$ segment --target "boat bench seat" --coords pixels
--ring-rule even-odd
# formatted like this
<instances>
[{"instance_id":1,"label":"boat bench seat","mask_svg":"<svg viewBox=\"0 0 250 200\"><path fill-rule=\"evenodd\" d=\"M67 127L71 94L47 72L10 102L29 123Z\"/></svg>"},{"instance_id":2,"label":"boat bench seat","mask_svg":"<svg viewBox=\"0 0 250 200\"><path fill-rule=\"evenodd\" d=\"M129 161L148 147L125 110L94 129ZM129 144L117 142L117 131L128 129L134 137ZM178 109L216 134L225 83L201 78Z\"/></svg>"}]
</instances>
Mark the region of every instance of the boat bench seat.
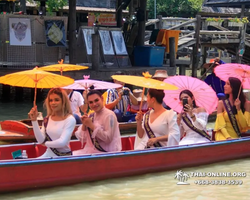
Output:
<instances>
[{"instance_id":1,"label":"boat bench seat","mask_svg":"<svg viewBox=\"0 0 250 200\"><path fill-rule=\"evenodd\" d=\"M122 140L122 151L130 150L134 150L134 147L135 137L123 137Z\"/></svg>"}]
</instances>

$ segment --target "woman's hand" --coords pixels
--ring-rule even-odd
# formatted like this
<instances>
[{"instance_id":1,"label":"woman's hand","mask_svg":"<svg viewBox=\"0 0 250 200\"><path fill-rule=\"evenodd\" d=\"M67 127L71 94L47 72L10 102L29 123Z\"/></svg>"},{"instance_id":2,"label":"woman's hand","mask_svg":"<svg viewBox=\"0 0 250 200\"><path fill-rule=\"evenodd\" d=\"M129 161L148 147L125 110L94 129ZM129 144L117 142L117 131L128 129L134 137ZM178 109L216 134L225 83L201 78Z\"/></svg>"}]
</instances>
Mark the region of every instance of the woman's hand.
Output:
<instances>
[{"instance_id":1,"label":"woman's hand","mask_svg":"<svg viewBox=\"0 0 250 200\"><path fill-rule=\"evenodd\" d=\"M28 114L28 115L32 122L33 121L37 121L38 114L37 107L38 106L34 106L30 111Z\"/></svg>"},{"instance_id":2,"label":"woman's hand","mask_svg":"<svg viewBox=\"0 0 250 200\"><path fill-rule=\"evenodd\" d=\"M229 137L225 139L230 140L233 138Z\"/></svg>"},{"instance_id":3,"label":"woman's hand","mask_svg":"<svg viewBox=\"0 0 250 200\"><path fill-rule=\"evenodd\" d=\"M135 118L136 121L138 122L142 122L143 116L143 115L142 111L138 111L140 112L137 112L137 114Z\"/></svg>"},{"instance_id":4,"label":"woman's hand","mask_svg":"<svg viewBox=\"0 0 250 200\"><path fill-rule=\"evenodd\" d=\"M82 124L87 127L93 130L94 130L94 125L91 118L90 119L87 115L83 115L81 118L82 120Z\"/></svg>"},{"instance_id":5,"label":"woman's hand","mask_svg":"<svg viewBox=\"0 0 250 200\"><path fill-rule=\"evenodd\" d=\"M189 104L186 104L184 108L184 111L190 115L188 116L193 116L193 110Z\"/></svg>"},{"instance_id":6,"label":"woman's hand","mask_svg":"<svg viewBox=\"0 0 250 200\"><path fill-rule=\"evenodd\" d=\"M240 102L239 98L237 98L234 103L235 106L237 110L240 110L241 109L240 104L241 106L241 100Z\"/></svg>"},{"instance_id":7,"label":"woman's hand","mask_svg":"<svg viewBox=\"0 0 250 200\"><path fill-rule=\"evenodd\" d=\"M149 147L154 145L154 144L158 142L157 138L150 138L147 143L148 148Z\"/></svg>"}]
</instances>

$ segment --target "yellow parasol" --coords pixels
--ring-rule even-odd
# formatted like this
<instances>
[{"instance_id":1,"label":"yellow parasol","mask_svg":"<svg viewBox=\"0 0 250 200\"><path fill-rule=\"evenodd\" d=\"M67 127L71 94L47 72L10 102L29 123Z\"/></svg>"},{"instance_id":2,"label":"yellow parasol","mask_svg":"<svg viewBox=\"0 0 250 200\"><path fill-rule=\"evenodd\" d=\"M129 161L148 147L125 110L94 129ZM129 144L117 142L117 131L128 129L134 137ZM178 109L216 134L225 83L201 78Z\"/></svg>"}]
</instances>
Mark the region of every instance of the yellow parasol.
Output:
<instances>
[{"instance_id":1,"label":"yellow parasol","mask_svg":"<svg viewBox=\"0 0 250 200\"><path fill-rule=\"evenodd\" d=\"M88 69L88 67L87 66L83 66L70 64L63 64L63 59L60 60L62 61L58 61L59 64L50 65L42 67L39 69L46 71L60 71L61 75L63 74L63 71L68 71L81 70Z\"/></svg>"},{"instance_id":2,"label":"yellow parasol","mask_svg":"<svg viewBox=\"0 0 250 200\"><path fill-rule=\"evenodd\" d=\"M13 86L24 87L35 88L34 101L34 107L36 104L36 98L37 88L46 88L61 87L69 85L73 83L74 83L74 79L73 79L55 74L41 70L37 67L33 68L35 69L23 71L5 75L5 76L0 77L0 83L9 85Z\"/></svg>"},{"instance_id":3,"label":"yellow parasol","mask_svg":"<svg viewBox=\"0 0 250 200\"><path fill-rule=\"evenodd\" d=\"M145 88L149 88L163 90L176 90L179 88L174 85L170 84L157 80L151 78L152 76L147 72L142 74L144 75L142 76L123 75L116 75L110 76L114 79L121 82L137 86L142 87L143 87L142 98L143 99ZM140 110L141 110L142 102L141 100Z\"/></svg>"}]
</instances>

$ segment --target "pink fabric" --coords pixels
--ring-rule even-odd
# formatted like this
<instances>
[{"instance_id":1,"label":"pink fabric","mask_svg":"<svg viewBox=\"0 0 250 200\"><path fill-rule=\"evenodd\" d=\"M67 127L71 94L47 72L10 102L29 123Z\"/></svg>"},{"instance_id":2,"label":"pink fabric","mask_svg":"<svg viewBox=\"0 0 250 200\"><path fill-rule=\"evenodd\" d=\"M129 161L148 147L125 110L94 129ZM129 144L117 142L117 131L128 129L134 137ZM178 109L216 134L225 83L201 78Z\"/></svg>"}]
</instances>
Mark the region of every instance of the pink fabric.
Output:
<instances>
[{"instance_id":1,"label":"pink fabric","mask_svg":"<svg viewBox=\"0 0 250 200\"><path fill-rule=\"evenodd\" d=\"M100 112L101 113L94 113L94 124L95 128L92 134L92 138L98 141L101 147L108 152L121 151L122 147L121 143L121 139L119 127L119 124L115 115L114 112L104 107ZM82 124L78 129L75 134L78 139L82 142L82 146L86 141L86 144L84 148L73 152L73 155L91 154L94 153L104 153L96 149L91 140L88 130L84 131L82 131Z\"/></svg>"},{"instance_id":2,"label":"pink fabric","mask_svg":"<svg viewBox=\"0 0 250 200\"><path fill-rule=\"evenodd\" d=\"M216 109L218 103L218 99L216 94L214 90L208 85L203 81L200 80L196 78L185 76L172 76L172 77L165 79L164 82L175 85L180 89L176 90L164 90L165 95L164 100L165 104L172 108L172 109L180 114L183 108L182 104L179 99L179 96L182 90L189 90L193 93L195 101L197 105L197 106L202 107L210 114L211 113Z\"/></svg>"},{"instance_id":3,"label":"pink fabric","mask_svg":"<svg viewBox=\"0 0 250 200\"><path fill-rule=\"evenodd\" d=\"M224 81L227 81L229 77L235 77L241 80L243 85L243 88L248 89L250 89L250 66L237 63L226 63L228 64L223 64L216 67L214 71L216 75L217 76Z\"/></svg>"}]
</instances>

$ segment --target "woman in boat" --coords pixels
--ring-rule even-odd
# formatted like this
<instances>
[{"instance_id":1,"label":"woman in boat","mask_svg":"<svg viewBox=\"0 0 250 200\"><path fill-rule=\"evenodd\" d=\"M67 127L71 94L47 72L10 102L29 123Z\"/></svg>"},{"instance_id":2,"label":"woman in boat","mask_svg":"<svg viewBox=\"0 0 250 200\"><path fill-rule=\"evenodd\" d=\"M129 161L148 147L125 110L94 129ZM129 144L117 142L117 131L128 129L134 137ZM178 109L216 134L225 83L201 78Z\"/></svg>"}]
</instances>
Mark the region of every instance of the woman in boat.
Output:
<instances>
[{"instance_id":1,"label":"woman in boat","mask_svg":"<svg viewBox=\"0 0 250 200\"><path fill-rule=\"evenodd\" d=\"M28 114L32 122L34 133L37 140L39 144L44 144L47 148L46 152L38 158L50 157L65 156L72 155L71 148L70 150L69 144L72 134L76 124L76 121L72 113L69 100L67 94L63 89L57 88L52 88L49 92L45 101L47 112L47 117L44 118L44 122L42 127L40 130L37 120L38 111L37 110L37 106L33 107Z\"/></svg>"},{"instance_id":2,"label":"woman in boat","mask_svg":"<svg viewBox=\"0 0 250 200\"><path fill-rule=\"evenodd\" d=\"M215 132L215 140L218 141L220 140L235 139L240 137L241 133L247 131L250 117L249 112L249 107L250 109L249 103L246 99L241 86L241 81L237 78L233 77L229 77L229 78L224 87L224 91L226 95L226 100L220 100L218 104L217 111L217 117L214 130ZM239 92L239 97L237 96Z\"/></svg>"},{"instance_id":3,"label":"woman in boat","mask_svg":"<svg viewBox=\"0 0 250 200\"><path fill-rule=\"evenodd\" d=\"M147 101L149 108L153 108L143 115L142 112L138 112L136 117L137 125L137 133L139 138L141 138L141 142L135 147L136 150L140 149L160 147L167 146L175 146L179 144L180 138L180 133L179 128L177 124L177 114L172 110L166 110L162 105L164 94L163 90L149 89L147 96Z\"/></svg>"},{"instance_id":4,"label":"woman in boat","mask_svg":"<svg viewBox=\"0 0 250 200\"><path fill-rule=\"evenodd\" d=\"M179 144L180 145L186 145L190 144L201 143L210 142L211 140L209 135L207 134L206 129L208 114L204 108L200 107L197 106L192 92L189 90L184 90L180 92L179 98L183 105L183 112L178 114L177 122L180 128L181 136L181 140Z\"/></svg>"}]
</instances>

